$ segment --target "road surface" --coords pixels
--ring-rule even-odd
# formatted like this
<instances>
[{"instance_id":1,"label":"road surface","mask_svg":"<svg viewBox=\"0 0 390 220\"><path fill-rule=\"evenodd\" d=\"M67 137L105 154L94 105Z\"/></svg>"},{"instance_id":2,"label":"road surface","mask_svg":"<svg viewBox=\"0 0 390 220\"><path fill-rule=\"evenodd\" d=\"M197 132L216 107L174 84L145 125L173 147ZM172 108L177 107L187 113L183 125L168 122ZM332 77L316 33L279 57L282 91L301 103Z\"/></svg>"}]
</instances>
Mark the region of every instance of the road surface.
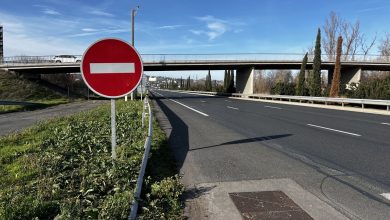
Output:
<instances>
[{"instance_id":1,"label":"road surface","mask_svg":"<svg viewBox=\"0 0 390 220\"><path fill-rule=\"evenodd\" d=\"M293 180L306 190L333 207L347 217L353 219L389 219L390 213L390 174L390 117L379 115L278 104L231 99L224 97L203 96L167 91L157 90L152 92L157 103L167 118L166 122L161 122L169 134L169 142L174 151L185 185L190 185L204 183L287 178Z\"/></svg>"},{"instance_id":2,"label":"road surface","mask_svg":"<svg viewBox=\"0 0 390 220\"><path fill-rule=\"evenodd\" d=\"M94 101L77 102L55 106L39 110L32 111L18 112L12 113L0 114L0 136L9 134L13 132L19 131L32 125L39 121L42 121L50 118L68 115L79 112L91 109L100 105L106 102L101 100L92 100Z\"/></svg>"}]
</instances>

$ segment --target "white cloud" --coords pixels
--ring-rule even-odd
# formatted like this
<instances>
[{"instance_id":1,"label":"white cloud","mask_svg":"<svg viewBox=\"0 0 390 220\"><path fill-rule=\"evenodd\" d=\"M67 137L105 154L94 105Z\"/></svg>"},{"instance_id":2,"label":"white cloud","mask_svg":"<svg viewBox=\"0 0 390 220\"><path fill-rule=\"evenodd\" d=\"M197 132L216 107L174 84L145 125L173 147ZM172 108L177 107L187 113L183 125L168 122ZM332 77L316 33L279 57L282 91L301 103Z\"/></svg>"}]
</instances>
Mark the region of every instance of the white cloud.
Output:
<instances>
[{"instance_id":1,"label":"white cloud","mask_svg":"<svg viewBox=\"0 0 390 220\"><path fill-rule=\"evenodd\" d=\"M168 25L164 26L161 26L156 29L163 29L172 30L177 29L185 26L183 25Z\"/></svg>"},{"instance_id":2,"label":"white cloud","mask_svg":"<svg viewBox=\"0 0 390 220\"><path fill-rule=\"evenodd\" d=\"M199 30L190 30L190 32L196 35L207 34L207 32Z\"/></svg>"},{"instance_id":3,"label":"white cloud","mask_svg":"<svg viewBox=\"0 0 390 220\"><path fill-rule=\"evenodd\" d=\"M80 30L83 30L81 31L88 32L95 32L99 30L92 28L84 28Z\"/></svg>"},{"instance_id":4,"label":"white cloud","mask_svg":"<svg viewBox=\"0 0 390 220\"><path fill-rule=\"evenodd\" d=\"M59 12L52 9L45 9L44 8L43 13L50 15L61 15L61 13L59 13Z\"/></svg>"},{"instance_id":5,"label":"white cloud","mask_svg":"<svg viewBox=\"0 0 390 220\"><path fill-rule=\"evenodd\" d=\"M210 40L212 40L223 34L227 31L227 26L223 23L215 21L215 22L208 23L208 25L207 26L210 31L206 34L208 35Z\"/></svg>"},{"instance_id":6,"label":"white cloud","mask_svg":"<svg viewBox=\"0 0 390 220\"><path fill-rule=\"evenodd\" d=\"M225 33L230 30L229 26L227 25L229 22L225 20L219 19L209 15L208 16L198 17L195 18L198 20L206 23L206 29L200 30L190 30L193 34L198 35L205 35L207 36L209 40L213 40L221 36Z\"/></svg>"},{"instance_id":7,"label":"white cloud","mask_svg":"<svg viewBox=\"0 0 390 220\"><path fill-rule=\"evenodd\" d=\"M367 8L355 11L358 13L362 13L376 11L386 8L383 6L379 6L381 7L375 7Z\"/></svg>"},{"instance_id":8,"label":"white cloud","mask_svg":"<svg viewBox=\"0 0 390 220\"><path fill-rule=\"evenodd\" d=\"M56 35L44 34L47 33L61 33L59 30L68 29L74 25L74 23L56 19L50 20L43 18L20 17L2 13L0 11L0 19L4 28L4 50L5 56L32 55L49 55L61 53L67 53L74 54L81 53L89 45L85 45L81 42L73 42L69 40L61 38Z\"/></svg>"},{"instance_id":9,"label":"white cloud","mask_svg":"<svg viewBox=\"0 0 390 220\"><path fill-rule=\"evenodd\" d=\"M54 9L46 5L34 4L33 6L41 9L42 11L42 13L49 15L61 15L61 13Z\"/></svg>"},{"instance_id":10,"label":"white cloud","mask_svg":"<svg viewBox=\"0 0 390 220\"><path fill-rule=\"evenodd\" d=\"M108 17L114 17L114 14L109 13L101 10L95 9L94 9L89 12L87 13L94 15Z\"/></svg>"}]
</instances>

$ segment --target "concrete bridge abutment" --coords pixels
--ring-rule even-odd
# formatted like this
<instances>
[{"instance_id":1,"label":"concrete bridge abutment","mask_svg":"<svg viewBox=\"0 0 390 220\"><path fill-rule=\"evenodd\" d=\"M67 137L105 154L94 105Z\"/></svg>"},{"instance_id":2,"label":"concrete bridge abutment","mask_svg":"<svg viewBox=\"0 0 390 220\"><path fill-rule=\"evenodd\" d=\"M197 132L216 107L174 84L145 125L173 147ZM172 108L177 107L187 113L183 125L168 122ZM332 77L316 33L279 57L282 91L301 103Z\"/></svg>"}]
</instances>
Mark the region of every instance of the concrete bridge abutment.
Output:
<instances>
[{"instance_id":1,"label":"concrete bridge abutment","mask_svg":"<svg viewBox=\"0 0 390 220\"><path fill-rule=\"evenodd\" d=\"M344 85L345 84L358 83L356 84L360 83L362 76L362 72L361 68L344 68L346 69L341 68L341 71L340 84ZM328 73L328 84L331 85L333 77L333 74L334 70L329 70Z\"/></svg>"},{"instance_id":2,"label":"concrete bridge abutment","mask_svg":"<svg viewBox=\"0 0 390 220\"><path fill-rule=\"evenodd\" d=\"M240 68L236 70L236 89L237 93L249 94L253 94L254 88L254 74L255 68L253 67L249 67L251 68Z\"/></svg>"}]
</instances>

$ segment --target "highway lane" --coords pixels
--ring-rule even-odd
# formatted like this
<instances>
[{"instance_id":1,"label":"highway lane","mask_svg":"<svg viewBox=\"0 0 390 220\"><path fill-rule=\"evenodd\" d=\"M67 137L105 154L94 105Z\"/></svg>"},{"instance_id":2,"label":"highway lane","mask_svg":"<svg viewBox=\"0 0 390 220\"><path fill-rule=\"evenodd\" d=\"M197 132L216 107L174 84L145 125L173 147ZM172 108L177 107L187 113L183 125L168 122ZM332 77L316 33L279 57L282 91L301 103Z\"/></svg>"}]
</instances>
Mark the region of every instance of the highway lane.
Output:
<instances>
[{"instance_id":1,"label":"highway lane","mask_svg":"<svg viewBox=\"0 0 390 220\"><path fill-rule=\"evenodd\" d=\"M321 175L332 176L332 180L328 183L326 196L337 203L338 208L345 210L352 209L351 213L358 213L357 216L364 216L359 209L364 210L366 205L374 203L378 206L371 211L371 217L380 210L388 215L388 202L379 195L390 191L390 172L388 168L390 164L390 134L389 117L377 115L268 103L244 101L218 97L211 97L164 91L156 91L154 95L166 97L208 115L204 116L172 101L161 98L160 103L171 109L187 128L188 136L188 152L180 153L186 155L183 162L183 169L187 172L195 172L198 178L188 178L193 182L228 181L234 179L258 179L274 177L290 177L320 196L324 190ZM218 142L209 137L203 137L207 134L224 137L227 141L220 143L205 143L208 142ZM348 197L352 194L345 194L351 189L360 196L360 200L352 201ZM216 127L202 135L199 129L210 129ZM310 171L302 167L301 163L315 169ZM259 145L267 148L259 154ZM219 166L229 167L229 170L220 170ZM196 137L201 138L202 142L191 140ZM250 147L242 148L241 144L250 144ZM225 152L212 149L222 147ZM241 139L234 140L233 136L240 136ZM283 158L280 154L287 155L289 159ZM264 155L273 154L268 158ZM275 151L280 155L274 156ZM260 165L265 168L259 170ZM321 183L321 190L317 187Z\"/></svg>"}]
</instances>

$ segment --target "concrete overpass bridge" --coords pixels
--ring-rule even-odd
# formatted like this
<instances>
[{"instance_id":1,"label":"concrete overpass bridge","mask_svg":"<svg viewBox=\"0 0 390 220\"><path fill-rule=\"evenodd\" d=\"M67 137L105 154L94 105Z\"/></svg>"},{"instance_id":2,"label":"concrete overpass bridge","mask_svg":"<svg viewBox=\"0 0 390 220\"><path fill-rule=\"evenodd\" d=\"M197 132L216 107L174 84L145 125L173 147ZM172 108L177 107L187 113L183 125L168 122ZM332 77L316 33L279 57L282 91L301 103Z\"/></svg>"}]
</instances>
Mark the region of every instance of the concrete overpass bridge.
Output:
<instances>
[{"instance_id":1,"label":"concrete overpass bridge","mask_svg":"<svg viewBox=\"0 0 390 220\"><path fill-rule=\"evenodd\" d=\"M236 70L236 86L238 91L249 94L253 93L254 70L287 69L300 69L302 60L304 54L259 53L237 53L233 54L141 54L144 64L144 71L174 71L197 70ZM52 56L23 56L19 57L5 57L4 62L0 64L0 69L16 72L22 74L42 74L65 73L73 73L80 72L80 63L55 63ZM390 57L379 56L375 55L356 55L353 60L345 60L341 62L341 82L345 84L360 81L363 70L380 71L390 71ZM328 70L328 79L332 79L335 60L323 59L321 66L321 70ZM312 69L312 57L309 57L309 61L307 65L307 69Z\"/></svg>"}]
</instances>

